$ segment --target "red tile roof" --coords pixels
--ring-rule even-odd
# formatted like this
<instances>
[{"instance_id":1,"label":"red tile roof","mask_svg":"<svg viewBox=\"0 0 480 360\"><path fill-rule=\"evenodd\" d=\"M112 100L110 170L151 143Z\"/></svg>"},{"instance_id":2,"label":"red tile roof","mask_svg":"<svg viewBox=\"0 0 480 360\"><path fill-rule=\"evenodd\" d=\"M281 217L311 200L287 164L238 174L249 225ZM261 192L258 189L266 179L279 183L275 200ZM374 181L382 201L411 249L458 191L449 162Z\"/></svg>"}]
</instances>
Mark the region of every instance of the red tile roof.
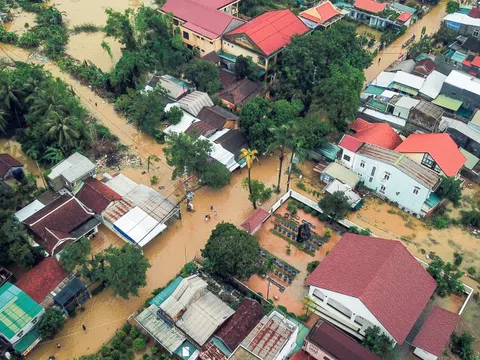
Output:
<instances>
[{"instance_id":1,"label":"red tile roof","mask_svg":"<svg viewBox=\"0 0 480 360\"><path fill-rule=\"evenodd\" d=\"M360 148L363 143L351 135L346 134L339 143L338 145L343 148L344 148L353 152L355 152Z\"/></svg>"},{"instance_id":2,"label":"red tile roof","mask_svg":"<svg viewBox=\"0 0 480 360\"><path fill-rule=\"evenodd\" d=\"M54 258L45 258L34 267L26 273L17 281L15 285L24 291L34 300L38 303L40 303L68 276L68 272L63 269L58 261Z\"/></svg>"},{"instance_id":3,"label":"red tile roof","mask_svg":"<svg viewBox=\"0 0 480 360\"><path fill-rule=\"evenodd\" d=\"M162 8L162 11L169 13L173 13L175 17L181 19L186 22L181 25L210 39L216 39L222 35L233 21L238 21L240 25L240 20L222 11L219 11L194 0L167 0L165 4Z\"/></svg>"},{"instance_id":4,"label":"red tile roof","mask_svg":"<svg viewBox=\"0 0 480 360\"><path fill-rule=\"evenodd\" d=\"M214 9L219 9L224 7L234 2L236 0L191 0L198 3L206 7L208 7Z\"/></svg>"},{"instance_id":5,"label":"red tile roof","mask_svg":"<svg viewBox=\"0 0 480 360\"><path fill-rule=\"evenodd\" d=\"M21 167L24 165L10 155L5 153L4 154L0 154L0 178L3 178L8 172L12 167Z\"/></svg>"},{"instance_id":6,"label":"red tile roof","mask_svg":"<svg viewBox=\"0 0 480 360\"><path fill-rule=\"evenodd\" d=\"M286 9L285 10L269 11L255 18L243 25L228 33L227 35L244 34L248 36L252 42L256 44L264 54L268 56L278 51L290 43L291 38L295 35L302 35L309 31L309 28L296 16L289 10Z\"/></svg>"},{"instance_id":7,"label":"red tile roof","mask_svg":"<svg viewBox=\"0 0 480 360\"><path fill-rule=\"evenodd\" d=\"M360 118L357 118L349 127L357 133L352 136L361 142L379 146L388 149L392 150L402 143L402 140L399 136L389 124L385 123L371 123L367 121Z\"/></svg>"},{"instance_id":8,"label":"red tile roof","mask_svg":"<svg viewBox=\"0 0 480 360\"><path fill-rule=\"evenodd\" d=\"M330 1L326 1L317 6L312 9L305 10L299 14L299 16L314 22L318 24L323 24L336 16L341 14ZM312 15L312 13L315 14L316 15Z\"/></svg>"},{"instance_id":9,"label":"red tile roof","mask_svg":"<svg viewBox=\"0 0 480 360\"><path fill-rule=\"evenodd\" d=\"M412 16L413 15L407 12L403 12L400 16L397 17L397 20L403 22L405 22L409 20Z\"/></svg>"},{"instance_id":10,"label":"red tile roof","mask_svg":"<svg viewBox=\"0 0 480 360\"><path fill-rule=\"evenodd\" d=\"M480 56L476 55L478 56L475 56L475 57L471 63L471 65L475 66L480 68Z\"/></svg>"},{"instance_id":11,"label":"red tile roof","mask_svg":"<svg viewBox=\"0 0 480 360\"><path fill-rule=\"evenodd\" d=\"M227 355L226 355L212 342L210 341L204 345L201 350L199 357L202 360L227 360Z\"/></svg>"},{"instance_id":12,"label":"red tile roof","mask_svg":"<svg viewBox=\"0 0 480 360\"><path fill-rule=\"evenodd\" d=\"M380 360L380 358L368 350L359 343L335 327L324 321L320 320L312 329L310 333L307 336L307 341L311 342L331 355L336 359L361 360Z\"/></svg>"},{"instance_id":13,"label":"red tile roof","mask_svg":"<svg viewBox=\"0 0 480 360\"><path fill-rule=\"evenodd\" d=\"M437 286L436 282L399 241L391 240L346 233L329 254L307 279L307 284L360 299L367 308L394 338L398 343L402 344L423 310Z\"/></svg>"},{"instance_id":14,"label":"red tile roof","mask_svg":"<svg viewBox=\"0 0 480 360\"><path fill-rule=\"evenodd\" d=\"M218 92L219 97L224 100L228 102L237 106L242 106L251 99L252 99L258 96L263 96L266 90L262 83L252 81L246 78L235 82L230 86Z\"/></svg>"},{"instance_id":15,"label":"red tile roof","mask_svg":"<svg viewBox=\"0 0 480 360\"><path fill-rule=\"evenodd\" d=\"M441 355L451 336L456 327L460 317L459 315L435 306L430 313L413 341L413 345L422 349L434 355L439 356Z\"/></svg>"},{"instance_id":16,"label":"red tile roof","mask_svg":"<svg viewBox=\"0 0 480 360\"><path fill-rule=\"evenodd\" d=\"M292 360L315 360L315 358L303 350L299 350L289 359Z\"/></svg>"},{"instance_id":17,"label":"red tile roof","mask_svg":"<svg viewBox=\"0 0 480 360\"><path fill-rule=\"evenodd\" d=\"M121 200L122 198L120 195L100 181L94 178L90 178L86 180L85 179L83 187L80 190L75 196L77 198L87 207L93 211L98 214L102 213L108 206L112 201Z\"/></svg>"},{"instance_id":18,"label":"red tile roof","mask_svg":"<svg viewBox=\"0 0 480 360\"><path fill-rule=\"evenodd\" d=\"M52 253L55 248L57 253L61 249L55 247L63 240L77 240L69 233L93 217L94 213L85 207L75 198L68 195L63 195L58 198L33 215L23 221L37 236L41 240L43 245L48 253Z\"/></svg>"},{"instance_id":19,"label":"red tile roof","mask_svg":"<svg viewBox=\"0 0 480 360\"><path fill-rule=\"evenodd\" d=\"M356 0L354 4L354 7L359 8L357 9L365 10L372 13L379 13L385 10L386 6L386 4L385 3L381 3L371 0Z\"/></svg>"},{"instance_id":20,"label":"red tile roof","mask_svg":"<svg viewBox=\"0 0 480 360\"><path fill-rule=\"evenodd\" d=\"M419 73L423 75L428 76L435 68L435 64L432 59L428 58L426 58L421 60L415 64L415 72Z\"/></svg>"},{"instance_id":21,"label":"red tile roof","mask_svg":"<svg viewBox=\"0 0 480 360\"><path fill-rule=\"evenodd\" d=\"M254 328L264 316L262 306L256 301L251 299L245 298L238 306L235 310L235 314L227 320L217 332L214 336L219 339L233 352Z\"/></svg>"},{"instance_id":22,"label":"red tile roof","mask_svg":"<svg viewBox=\"0 0 480 360\"><path fill-rule=\"evenodd\" d=\"M271 214L265 210L260 208L246 220L241 224L241 227L245 229L246 231L250 233L263 223L263 221Z\"/></svg>"},{"instance_id":23,"label":"red tile roof","mask_svg":"<svg viewBox=\"0 0 480 360\"><path fill-rule=\"evenodd\" d=\"M394 150L401 153L427 153L431 156L441 169L447 176L453 176L457 174L466 161L465 157L459 150L457 145L447 133L436 133L432 134L412 134Z\"/></svg>"},{"instance_id":24,"label":"red tile roof","mask_svg":"<svg viewBox=\"0 0 480 360\"><path fill-rule=\"evenodd\" d=\"M185 130L186 135L187 134L192 135L201 135L207 137L208 137L214 133L217 129L217 128L210 124L206 122L202 121L197 121L193 123Z\"/></svg>"}]
</instances>

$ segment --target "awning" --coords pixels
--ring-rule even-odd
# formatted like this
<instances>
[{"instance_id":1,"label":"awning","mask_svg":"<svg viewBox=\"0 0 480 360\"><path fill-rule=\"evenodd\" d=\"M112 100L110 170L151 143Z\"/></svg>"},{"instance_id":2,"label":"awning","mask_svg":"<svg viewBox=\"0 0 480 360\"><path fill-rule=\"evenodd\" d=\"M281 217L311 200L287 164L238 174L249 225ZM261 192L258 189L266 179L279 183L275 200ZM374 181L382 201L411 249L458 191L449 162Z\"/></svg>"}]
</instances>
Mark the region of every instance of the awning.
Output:
<instances>
[{"instance_id":1,"label":"awning","mask_svg":"<svg viewBox=\"0 0 480 360\"><path fill-rule=\"evenodd\" d=\"M411 88L407 86L402 85L398 83L394 83L391 87L391 88L396 89L403 92L414 96L418 95L418 91L415 89Z\"/></svg>"},{"instance_id":2,"label":"awning","mask_svg":"<svg viewBox=\"0 0 480 360\"><path fill-rule=\"evenodd\" d=\"M374 95L380 95L383 93L384 89L380 87L374 85L370 85L365 89L364 93Z\"/></svg>"},{"instance_id":3,"label":"awning","mask_svg":"<svg viewBox=\"0 0 480 360\"><path fill-rule=\"evenodd\" d=\"M338 153L339 152L341 151L340 147L330 143L326 143L319 148L314 151L316 152L323 156L327 160L331 162L335 161Z\"/></svg>"},{"instance_id":4,"label":"awning","mask_svg":"<svg viewBox=\"0 0 480 360\"><path fill-rule=\"evenodd\" d=\"M41 340L37 325L32 330L25 335L16 343L13 346L15 350L24 356L28 354L40 341Z\"/></svg>"},{"instance_id":5,"label":"awning","mask_svg":"<svg viewBox=\"0 0 480 360\"><path fill-rule=\"evenodd\" d=\"M457 111L459 109L462 104L462 102L458 100L448 97L444 95L439 95L436 99L432 101L432 103L442 107L453 111Z\"/></svg>"},{"instance_id":6,"label":"awning","mask_svg":"<svg viewBox=\"0 0 480 360\"><path fill-rule=\"evenodd\" d=\"M465 164L464 163L464 167L470 170L472 170L480 160L480 159L466 150L462 148L459 148L460 152L465 156L467 160Z\"/></svg>"}]
</instances>

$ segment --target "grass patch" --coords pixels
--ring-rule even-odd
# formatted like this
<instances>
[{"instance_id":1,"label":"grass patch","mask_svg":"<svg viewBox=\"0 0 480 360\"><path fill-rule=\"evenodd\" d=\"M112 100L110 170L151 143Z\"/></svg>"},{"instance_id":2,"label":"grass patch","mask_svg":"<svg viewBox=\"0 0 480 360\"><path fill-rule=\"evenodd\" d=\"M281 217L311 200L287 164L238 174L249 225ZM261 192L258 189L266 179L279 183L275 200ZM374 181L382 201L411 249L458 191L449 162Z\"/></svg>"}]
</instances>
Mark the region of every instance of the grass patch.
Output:
<instances>
[{"instance_id":1,"label":"grass patch","mask_svg":"<svg viewBox=\"0 0 480 360\"><path fill-rule=\"evenodd\" d=\"M90 23L84 23L82 24L73 26L72 32L73 34L86 33L93 33L103 31L103 27L95 25L96 24Z\"/></svg>"}]
</instances>

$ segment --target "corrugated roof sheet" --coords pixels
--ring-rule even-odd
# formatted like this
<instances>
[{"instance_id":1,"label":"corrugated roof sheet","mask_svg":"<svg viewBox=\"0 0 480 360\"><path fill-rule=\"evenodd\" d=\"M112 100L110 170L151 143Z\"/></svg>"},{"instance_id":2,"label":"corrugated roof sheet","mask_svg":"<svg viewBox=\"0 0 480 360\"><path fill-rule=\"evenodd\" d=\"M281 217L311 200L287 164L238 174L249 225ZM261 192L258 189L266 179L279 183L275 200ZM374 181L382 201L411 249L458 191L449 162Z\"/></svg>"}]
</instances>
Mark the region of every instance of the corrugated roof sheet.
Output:
<instances>
[{"instance_id":1,"label":"corrugated roof sheet","mask_svg":"<svg viewBox=\"0 0 480 360\"><path fill-rule=\"evenodd\" d=\"M208 106L215 106L208 94L203 92L198 91L194 91L178 101L180 108L186 111L195 116L197 116L203 107Z\"/></svg>"},{"instance_id":2,"label":"corrugated roof sheet","mask_svg":"<svg viewBox=\"0 0 480 360\"><path fill-rule=\"evenodd\" d=\"M445 95L438 95L432 102L432 103L447 109L454 111L458 111L458 110L461 106L463 102L449 97Z\"/></svg>"},{"instance_id":3,"label":"corrugated roof sheet","mask_svg":"<svg viewBox=\"0 0 480 360\"><path fill-rule=\"evenodd\" d=\"M160 306L161 310L173 319L188 306L206 293L207 283L196 275L194 275L187 278L184 278L174 291Z\"/></svg>"},{"instance_id":4,"label":"corrugated roof sheet","mask_svg":"<svg viewBox=\"0 0 480 360\"><path fill-rule=\"evenodd\" d=\"M352 171L339 164L340 163L333 162L324 169L322 173L326 174L345 183L353 189L357 185L360 180L360 175L359 175Z\"/></svg>"},{"instance_id":5,"label":"corrugated roof sheet","mask_svg":"<svg viewBox=\"0 0 480 360\"><path fill-rule=\"evenodd\" d=\"M444 82L447 76L439 72L434 70L427 77L421 89L420 88L420 93L425 95L432 99L434 99L439 95Z\"/></svg>"},{"instance_id":6,"label":"corrugated roof sheet","mask_svg":"<svg viewBox=\"0 0 480 360\"><path fill-rule=\"evenodd\" d=\"M402 71L398 71L397 73L396 71L394 78L393 77L393 82L418 90L422 87L425 81L426 80L422 77L407 73Z\"/></svg>"},{"instance_id":7,"label":"corrugated roof sheet","mask_svg":"<svg viewBox=\"0 0 480 360\"><path fill-rule=\"evenodd\" d=\"M74 153L66 159L61 162L51 169L51 171L48 175L48 178L52 180L56 179L58 176L62 176L68 181L72 183L89 173L95 170L96 165L87 158L79 153Z\"/></svg>"},{"instance_id":8,"label":"corrugated roof sheet","mask_svg":"<svg viewBox=\"0 0 480 360\"><path fill-rule=\"evenodd\" d=\"M445 82L460 89L463 89L472 93L480 96L480 80L475 78L470 75L460 72L456 70L452 70L445 80ZM480 23L480 19L479 20Z\"/></svg>"},{"instance_id":9,"label":"corrugated roof sheet","mask_svg":"<svg viewBox=\"0 0 480 360\"><path fill-rule=\"evenodd\" d=\"M356 0L354 4L354 7L359 8L357 9L365 10L371 13L377 14L381 12L386 9L386 5L385 3L381 3L371 0Z\"/></svg>"},{"instance_id":10,"label":"corrugated roof sheet","mask_svg":"<svg viewBox=\"0 0 480 360\"><path fill-rule=\"evenodd\" d=\"M171 296L183 279L181 276L178 276L169 284L158 294L151 300L150 299L149 304L159 306L170 296Z\"/></svg>"}]
</instances>

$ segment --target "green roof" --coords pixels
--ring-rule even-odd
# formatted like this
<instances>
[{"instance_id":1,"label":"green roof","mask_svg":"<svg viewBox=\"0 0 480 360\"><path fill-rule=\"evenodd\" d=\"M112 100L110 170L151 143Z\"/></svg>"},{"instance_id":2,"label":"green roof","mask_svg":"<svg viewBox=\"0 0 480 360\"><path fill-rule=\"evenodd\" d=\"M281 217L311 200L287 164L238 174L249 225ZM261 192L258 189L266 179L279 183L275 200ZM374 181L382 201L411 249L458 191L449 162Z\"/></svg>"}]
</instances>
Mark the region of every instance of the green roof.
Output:
<instances>
[{"instance_id":1,"label":"green roof","mask_svg":"<svg viewBox=\"0 0 480 360\"><path fill-rule=\"evenodd\" d=\"M398 83L394 82L389 87L389 88L393 88L414 96L418 95L418 91L416 89L406 86L402 85Z\"/></svg>"},{"instance_id":2,"label":"green roof","mask_svg":"<svg viewBox=\"0 0 480 360\"><path fill-rule=\"evenodd\" d=\"M459 51L455 51L451 57L452 60L458 62L458 63L462 63L465 59L467 56L468 55L464 53Z\"/></svg>"},{"instance_id":3,"label":"green roof","mask_svg":"<svg viewBox=\"0 0 480 360\"><path fill-rule=\"evenodd\" d=\"M441 198L434 192L432 192L429 197L425 202L430 208L432 208L439 204L441 200Z\"/></svg>"},{"instance_id":4,"label":"green roof","mask_svg":"<svg viewBox=\"0 0 480 360\"><path fill-rule=\"evenodd\" d=\"M14 344L14 349L21 354L24 355L24 353L30 350L41 340L39 332L37 326L35 326L32 330L22 337L21 340Z\"/></svg>"},{"instance_id":5,"label":"green roof","mask_svg":"<svg viewBox=\"0 0 480 360\"><path fill-rule=\"evenodd\" d=\"M432 103L442 107L453 111L457 111L460 107L462 104L462 102L458 100L448 97L444 95L438 95L436 99L432 101Z\"/></svg>"},{"instance_id":6,"label":"green roof","mask_svg":"<svg viewBox=\"0 0 480 360\"><path fill-rule=\"evenodd\" d=\"M217 53L219 57L232 62L236 62L236 56L226 53L220 50Z\"/></svg>"},{"instance_id":7,"label":"green roof","mask_svg":"<svg viewBox=\"0 0 480 360\"><path fill-rule=\"evenodd\" d=\"M215 337L214 336L211 340L212 343L223 353L227 356L227 359L232 353L223 342L219 339Z\"/></svg>"},{"instance_id":8,"label":"green roof","mask_svg":"<svg viewBox=\"0 0 480 360\"><path fill-rule=\"evenodd\" d=\"M316 152L325 157L327 160L332 162L335 161L338 153L341 149L337 146L333 144L329 143L326 143L316 150Z\"/></svg>"},{"instance_id":9,"label":"green roof","mask_svg":"<svg viewBox=\"0 0 480 360\"><path fill-rule=\"evenodd\" d=\"M424 53L422 53L414 59L416 60L414 61L418 62L424 59L430 58L431 60L431 58L428 54Z\"/></svg>"},{"instance_id":10,"label":"green roof","mask_svg":"<svg viewBox=\"0 0 480 360\"><path fill-rule=\"evenodd\" d=\"M287 316L288 320L289 320L298 326L298 334L296 340L296 345L294 349L291 353L292 354L296 352L301 349L305 339L308 334L310 330L309 329L304 323L299 321L299 320L289 316Z\"/></svg>"},{"instance_id":11,"label":"green roof","mask_svg":"<svg viewBox=\"0 0 480 360\"><path fill-rule=\"evenodd\" d=\"M385 89L382 88L374 85L370 85L365 89L364 93L375 95L381 95L384 91Z\"/></svg>"},{"instance_id":12,"label":"green roof","mask_svg":"<svg viewBox=\"0 0 480 360\"><path fill-rule=\"evenodd\" d=\"M193 354L196 350L197 350L195 346L187 340L185 340L185 341L174 353L179 357L184 360L188 360Z\"/></svg>"},{"instance_id":13,"label":"green roof","mask_svg":"<svg viewBox=\"0 0 480 360\"><path fill-rule=\"evenodd\" d=\"M394 2L390 5L401 12L406 12L412 14L412 15L416 13L417 9L412 7L407 6L396 2Z\"/></svg>"},{"instance_id":14,"label":"green roof","mask_svg":"<svg viewBox=\"0 0 480 360\"><path fill-rule=\"evenodd\" d=\"M466 150L462 148L459 149L466 158L467 160L465 164L464 165L466 168L472 170L475 166L480 160L480 159Z\"/></svg>"},{"instance_id":15,"label":"green roof","mask_svg":"<svg viewBox=\"0 0 480 360\"><path fill-rule=\"evenodd\" d=\"M367 102L367 106L384 113L387 111L388 104L385 103L376 99L372 98Z\"/></svg>"},{"instance_id":16,"label":"green roof","mask_svg":"<svg viewBox=\"0 0 480 360\"><path fill-rule=\"evenodd\" d=\"M44 309L23 291L7 281L0 289L0 333L4 335L5 338L10 339L12 338L20 331L36 316Z\"/></svg>"},{"instance_id":17,"label":"green roof","mask_svg":"<svg viewBox=\"0 0 480 360\"><path fill-rule=\"evenodd\" d=\"M166 299L172 295L175 290L179 285L183 279L181 276L179 276L169 283L159 294L158 294L151 300L149 302L150 305L155 304L156 306L160 306Z\"/></svg>"}]
</instances>

